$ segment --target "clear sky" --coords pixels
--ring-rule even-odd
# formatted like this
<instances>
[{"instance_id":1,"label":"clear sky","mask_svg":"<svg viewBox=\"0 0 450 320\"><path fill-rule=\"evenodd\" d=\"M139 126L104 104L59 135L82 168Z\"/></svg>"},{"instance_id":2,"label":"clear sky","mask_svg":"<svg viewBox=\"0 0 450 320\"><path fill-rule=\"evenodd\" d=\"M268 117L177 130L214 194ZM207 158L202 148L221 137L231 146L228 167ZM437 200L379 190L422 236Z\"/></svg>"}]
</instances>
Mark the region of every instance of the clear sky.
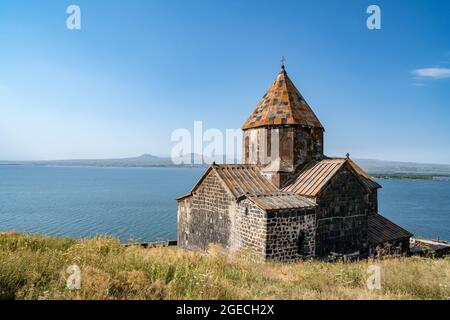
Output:
<instances>
[{"instance_id":1,"label":"clear sky","mask_svg":"<svg viewBox=\"0 0 450 320\"><path fill-rule=\"evenodd\" d=\"M96 0L51 0L41 1L1 0L0 5L0 160L17 160L129 157L147 153L167 156L174 144L170 140L171 133L178 128L193 130L194 120L202 120L204 128L240 128L278 73L281 56L285 55L287 72L325 126L325 152L331 156L342 156L348 151L353 158L362 158L439 163L450 163L450 1L357 1L277 1L189 0L178 1ZM381 7L381 30L368 30L366 7L375 3ZM76 3L81 9L81 30L68 30L66 7Z\"/></svg>"}]
</instances>

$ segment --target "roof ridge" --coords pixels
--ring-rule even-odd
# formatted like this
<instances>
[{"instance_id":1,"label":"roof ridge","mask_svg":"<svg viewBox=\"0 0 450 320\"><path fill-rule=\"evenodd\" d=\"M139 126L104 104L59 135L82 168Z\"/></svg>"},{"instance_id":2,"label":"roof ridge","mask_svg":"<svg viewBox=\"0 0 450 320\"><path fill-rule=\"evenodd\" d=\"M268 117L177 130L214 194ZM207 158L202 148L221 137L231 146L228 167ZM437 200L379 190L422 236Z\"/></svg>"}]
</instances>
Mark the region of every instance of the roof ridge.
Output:
<instances>
[{"instance_id":1,"label":"roof ridge","mask_svg":"<svg viewBox=\"0 0 450 320\"><path fill-rule=\"evenodd\" d=\"M302 196L293 192L279 191L277 192L266 192L268 193L262 192L258 194L254 194L253 196L260 197L267 197L284 196L294 196L292 195L298 196Z\"/></svg>"},{"instance_id":2,"label":"roof ridge","mask_svg":"<svg viewBox=\"0 0 450 320\"><path fill-rule=\"evenodd\" d=\"M381 187L377 182L366 177L366 175L369 176L361 167L355 168L356 164L349 158L342 158L334 159L327 157L319 161L312 161L308 163L303 167L292 181L282 189L283 191L292 192L305 196L314 197L318 195L333 177L343 166L347 166L351 174L355 176L362 188L366 188L373 190Z\"/></svg>"}]
</instances>

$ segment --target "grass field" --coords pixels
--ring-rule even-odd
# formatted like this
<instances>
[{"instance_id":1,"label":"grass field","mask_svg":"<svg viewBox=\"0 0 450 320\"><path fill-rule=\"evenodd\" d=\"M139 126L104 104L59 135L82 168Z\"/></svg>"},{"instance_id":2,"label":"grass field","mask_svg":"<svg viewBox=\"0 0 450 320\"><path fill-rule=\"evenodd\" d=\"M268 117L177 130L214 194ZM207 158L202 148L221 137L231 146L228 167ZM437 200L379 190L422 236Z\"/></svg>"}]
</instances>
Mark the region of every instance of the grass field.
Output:
<instances>
[{"instance_id":1,"label":"grass field","mask_svg":"<svg viewBox=\"0 0 450 320\"><path fill-rule=\"evenodd\" d=\"M229 259L216 248L211 248L210 254L206 255L185 251L172 247L146 249L139 247L123 247L118 240L110 238L98 238L86 240L23 235L16 233L0 233L0 299L450 299L450 258L437 259L416 257L403 257L347 263L343 262L329 263L313 261L288 264L274 263L257 263L237 258ZM381 290L368 290L366 284L368 275L367 267L374 264L381 268ZM67 267L77 264L81 271L81 286L79 290L69 290L66 285L68 276Z\"/></svg>"}]
</instances>

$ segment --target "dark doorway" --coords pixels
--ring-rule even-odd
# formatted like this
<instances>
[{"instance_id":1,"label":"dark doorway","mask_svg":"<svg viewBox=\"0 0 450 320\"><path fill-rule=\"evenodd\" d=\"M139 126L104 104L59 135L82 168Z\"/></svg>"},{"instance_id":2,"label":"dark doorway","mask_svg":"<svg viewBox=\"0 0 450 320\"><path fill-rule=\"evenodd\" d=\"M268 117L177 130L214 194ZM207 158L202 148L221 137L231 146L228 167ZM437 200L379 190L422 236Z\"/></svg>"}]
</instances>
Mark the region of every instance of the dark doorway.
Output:
<instances>
[{"instance_id":1,"label":"dark doorway","mask_svg":"<svg viewBox=\"0 0 450 320\"><path fill-rule=\"evenodd\" d=\"M298 255L303 256L305 253L305 233L304 231L300 231L298 238L297 247L297 251Z\"/></svg>"}]
</instances>

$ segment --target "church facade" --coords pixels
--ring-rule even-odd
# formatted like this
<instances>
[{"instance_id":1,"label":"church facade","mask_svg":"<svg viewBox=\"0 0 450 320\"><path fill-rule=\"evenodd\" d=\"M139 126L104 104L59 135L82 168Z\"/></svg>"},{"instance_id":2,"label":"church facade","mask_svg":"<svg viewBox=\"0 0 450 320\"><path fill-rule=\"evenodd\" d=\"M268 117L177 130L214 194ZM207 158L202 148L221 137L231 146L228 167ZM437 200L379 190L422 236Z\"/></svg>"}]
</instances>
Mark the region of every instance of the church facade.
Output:
<instances>
[{"instance_id":1,"label":"church facade","mask_svg":"<svg viewBox=\"0 0 450 320\"><path fill-rule=\"evenodd\" d=\"M261 260L290 261L305 258L325 258L335 254L366 257L382 246L392 246L404 252L409 250L409 238L413 235L379 214L377 193L380 185L347 155L341 158L324 156L324 128L316 115L292 82L283 66L274 82L243 126L243 164L212 164L188 195L178 198L178 246L188 249L206 251L210 244L219 244L231 253L243 251Z\"/></svg>"}]
</instances>

